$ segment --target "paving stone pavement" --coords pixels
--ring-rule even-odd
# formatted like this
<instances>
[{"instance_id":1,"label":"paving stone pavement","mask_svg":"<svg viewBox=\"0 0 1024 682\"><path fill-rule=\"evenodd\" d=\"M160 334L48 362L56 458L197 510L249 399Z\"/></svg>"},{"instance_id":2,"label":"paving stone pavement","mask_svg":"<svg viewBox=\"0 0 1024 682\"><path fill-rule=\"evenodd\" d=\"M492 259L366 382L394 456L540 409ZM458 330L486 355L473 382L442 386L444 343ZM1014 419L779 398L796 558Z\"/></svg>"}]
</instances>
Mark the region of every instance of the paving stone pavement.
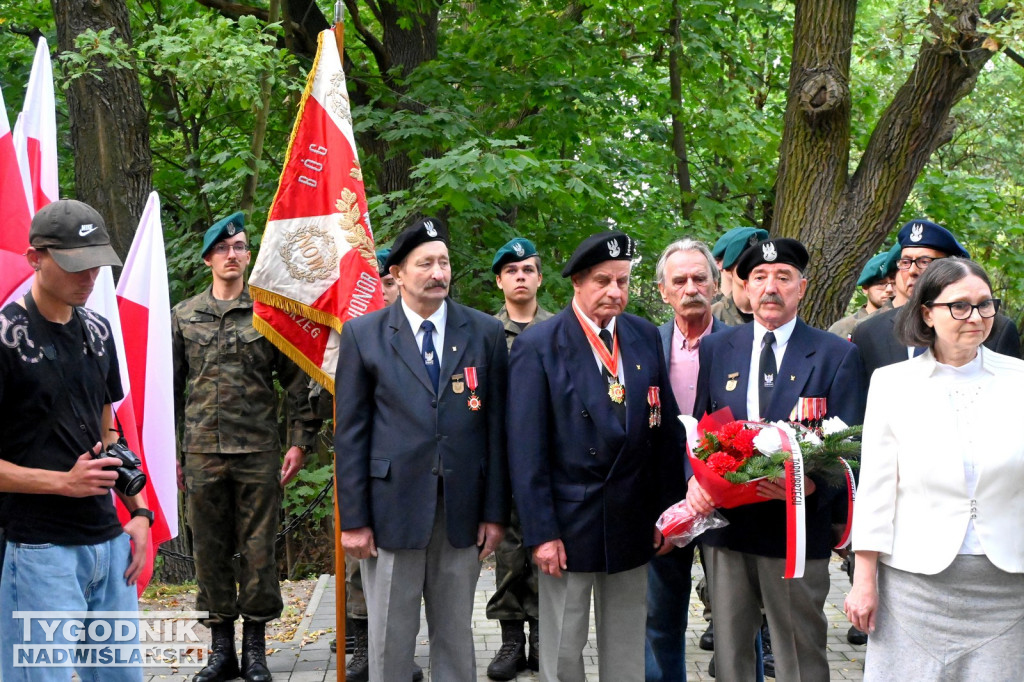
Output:
<instances>
[{"instance_id":1,"label":"paving stone pavement","mask_svg":"<svg viewBox=\"0 0 1024 682\"><path fill-rule=\"evenodd\" d=\"M334 637L336 596L333 576L322 575L308 605L306 615L291 643L271 643L277 650L267 658L276 682L334 682L337 678L337 658L330 653L329 642ZM829 621L828 656L832 680L862 680L864 647L852 645L845 640L849 625L842 612L842 603L849 586L846 574L842 572L838 559L830 563L831 587L826 607L826 615ZM486 667L501 643L500 628L497 622L488 620L485 615L485 605L494 588L493 563L487 562L483 568L477 590L473 617L479 682L486 682ZM690 625L686 642L688 679L692 682L701 682L712 679L706 672L712 653L699 650L697 643L705 628L700 602L692 592L690 604ZM424 669L426 682L430 682L426 625L421 616L421 625L416 652L416 662ZM147 669L146 682L190 680L192 675L178 670ZM590 641L584 652L588 681L598 680L594 632L592 624ZM516 677L519 682L534 682L540 678L528 671ZM700 573L700 566L694 565L694 584Z\"/></svg>"}]
</instances>

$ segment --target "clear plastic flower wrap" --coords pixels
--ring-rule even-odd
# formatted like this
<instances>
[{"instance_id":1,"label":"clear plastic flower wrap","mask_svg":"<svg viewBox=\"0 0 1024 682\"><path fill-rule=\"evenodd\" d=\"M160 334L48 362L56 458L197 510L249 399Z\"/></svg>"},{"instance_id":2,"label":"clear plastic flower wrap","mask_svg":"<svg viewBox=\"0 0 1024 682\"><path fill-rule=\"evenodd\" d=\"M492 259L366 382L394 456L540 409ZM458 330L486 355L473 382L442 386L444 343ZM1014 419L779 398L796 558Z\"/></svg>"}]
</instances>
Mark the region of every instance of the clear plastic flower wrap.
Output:
<instances>
[{"instance_id":1,"label":"clear plastic flower wrap","mask_svg":"<svg viewBox=\"0 0 1024 682\"><path fill-rule=\"evenodd\" d=\"M678 547L684 547L706 531L726 526L729 522L716 510L706 516L693 511L684 499L664 511L655 525L667 541Z\"/></svg>"}]
</instances>

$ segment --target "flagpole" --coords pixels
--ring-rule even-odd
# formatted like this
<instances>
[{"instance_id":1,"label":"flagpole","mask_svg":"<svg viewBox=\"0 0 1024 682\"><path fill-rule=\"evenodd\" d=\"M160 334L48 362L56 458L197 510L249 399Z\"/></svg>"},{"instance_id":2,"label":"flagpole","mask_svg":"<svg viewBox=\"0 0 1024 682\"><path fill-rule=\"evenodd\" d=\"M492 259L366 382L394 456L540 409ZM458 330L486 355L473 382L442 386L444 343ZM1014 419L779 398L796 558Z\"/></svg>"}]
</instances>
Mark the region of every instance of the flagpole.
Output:
<instances>
[{"instance_id":1,"label":"flagpole","mask_svg":"<svg viewBox=\"0 0 1024 682\"><path fill-rule=\"evenodd\" d=\"M338 501L338 493L337 470L335 466L334 514L335 542L336 600L336 640L337 660L337 682L346 682L347 678L346 669L346 618L347 608L346 559L341 541L341 525ZM334 28L339 56L344 68L344 9L343 0L336 0L335 7L335 24Z\"/></svg>"}]
</instances>

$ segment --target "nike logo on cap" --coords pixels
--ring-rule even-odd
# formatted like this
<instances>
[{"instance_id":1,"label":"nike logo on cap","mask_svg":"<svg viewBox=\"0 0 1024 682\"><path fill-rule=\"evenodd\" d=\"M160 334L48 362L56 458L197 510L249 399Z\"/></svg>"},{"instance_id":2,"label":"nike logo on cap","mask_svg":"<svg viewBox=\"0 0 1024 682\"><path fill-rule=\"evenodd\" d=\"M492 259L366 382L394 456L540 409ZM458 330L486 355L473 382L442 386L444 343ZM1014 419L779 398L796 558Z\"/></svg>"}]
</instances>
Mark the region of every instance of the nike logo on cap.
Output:
<instances>
[{"instance_id":1,"label":"nike logo on cap","mask_svg":"<svg viewBox=\"0 0 1024 682\"><path fill-rule=\"evenodd\" d=\"M85 224L80 227L78 234L83 237L88 235L98 229L98 226L91 224Z\"/></svg>"}]
</instances>

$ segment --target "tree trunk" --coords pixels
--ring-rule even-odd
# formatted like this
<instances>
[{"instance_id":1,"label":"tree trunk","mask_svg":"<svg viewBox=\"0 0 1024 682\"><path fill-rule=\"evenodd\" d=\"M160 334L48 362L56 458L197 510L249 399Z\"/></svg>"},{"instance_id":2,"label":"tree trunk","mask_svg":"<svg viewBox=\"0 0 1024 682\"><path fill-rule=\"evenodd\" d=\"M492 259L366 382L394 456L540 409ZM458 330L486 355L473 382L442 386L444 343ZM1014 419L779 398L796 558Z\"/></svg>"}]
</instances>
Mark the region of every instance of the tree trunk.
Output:
<instances>
[{"instance_id":1,"label":"tree trunk","mask_svg":"<svg viewBox=\"0 0 1024 682\"><path fill-rule=\"evenodd\" d=\"M144 106L136 71L132 69L109 68L102 61L94 65L98 70L74 80L66 92L75 162L75 184L77 198L95 207L105 219L115 250L123 257L127 253L152 186L152 166L147 113ZM73 51L76 37L88 28L99 32L113 27L113 37L132 43L128 13L124 0L52 0L59 46L62 51Z\"/></svg>"},{"instance_id":2,"label":"tree trunk","mask_svg":"<svg viewBox=\"0 0 1024 682\"><path fill-rule=\"evenodd\" d=\"M839 318L847 306L861 267L878 249L895 224L919 174L934 151L951 138L953 127L949 114L954 104L973 89L978 72L993 53L983 47L985 36L976 31L978 1L944 0L945 9L958 20L944 24L933 16L932 27L943 39L924 38L916 65L879 120L854 175L849 177L850 113L849 70L856 0L797 0L796 7L793 56L772 226L773 235L800 238L807 246L812 258L808 270L810 285L800 314L811 324L824 328Z\"/></svg>"},{"instance_id":3,"label":"tree trunk","mask_svg":"<svg viewBox=\"0 0 1024 682\"><path fill-rule=\"evenodd\" d=\"M240 204L240 209L251 216L255 195L259 181L259 167L262 157L270 107L270 100L272 87L270 70L268 69L261 78L261 85L260 108L256 116L250 150L252 156L249 162L251 174L248 178L244 187ZM270 0L269 15L268 19L271 24L275 23L279 20L281 5L281 0Z\"/></svg>"},{"instance_id":4,"label":"tree trunk","mask_svg":"<svg viewBox=\"0 0 1024 682\"><path fill-rule=\"evenodd\" d=\"M693 196L687 153L685 126L680 114L682 107L682 92L680 60L682 53L682 44L680 28L681 16L679 0L672 0L672 18L670 22L669 39L670 46L669 59L670 98L673 107L671 119L672 123L672 147L676 162L676 179L680 194L680 209L684 219L690 219L695 203Z\"/></svg>"}]
</instances>

